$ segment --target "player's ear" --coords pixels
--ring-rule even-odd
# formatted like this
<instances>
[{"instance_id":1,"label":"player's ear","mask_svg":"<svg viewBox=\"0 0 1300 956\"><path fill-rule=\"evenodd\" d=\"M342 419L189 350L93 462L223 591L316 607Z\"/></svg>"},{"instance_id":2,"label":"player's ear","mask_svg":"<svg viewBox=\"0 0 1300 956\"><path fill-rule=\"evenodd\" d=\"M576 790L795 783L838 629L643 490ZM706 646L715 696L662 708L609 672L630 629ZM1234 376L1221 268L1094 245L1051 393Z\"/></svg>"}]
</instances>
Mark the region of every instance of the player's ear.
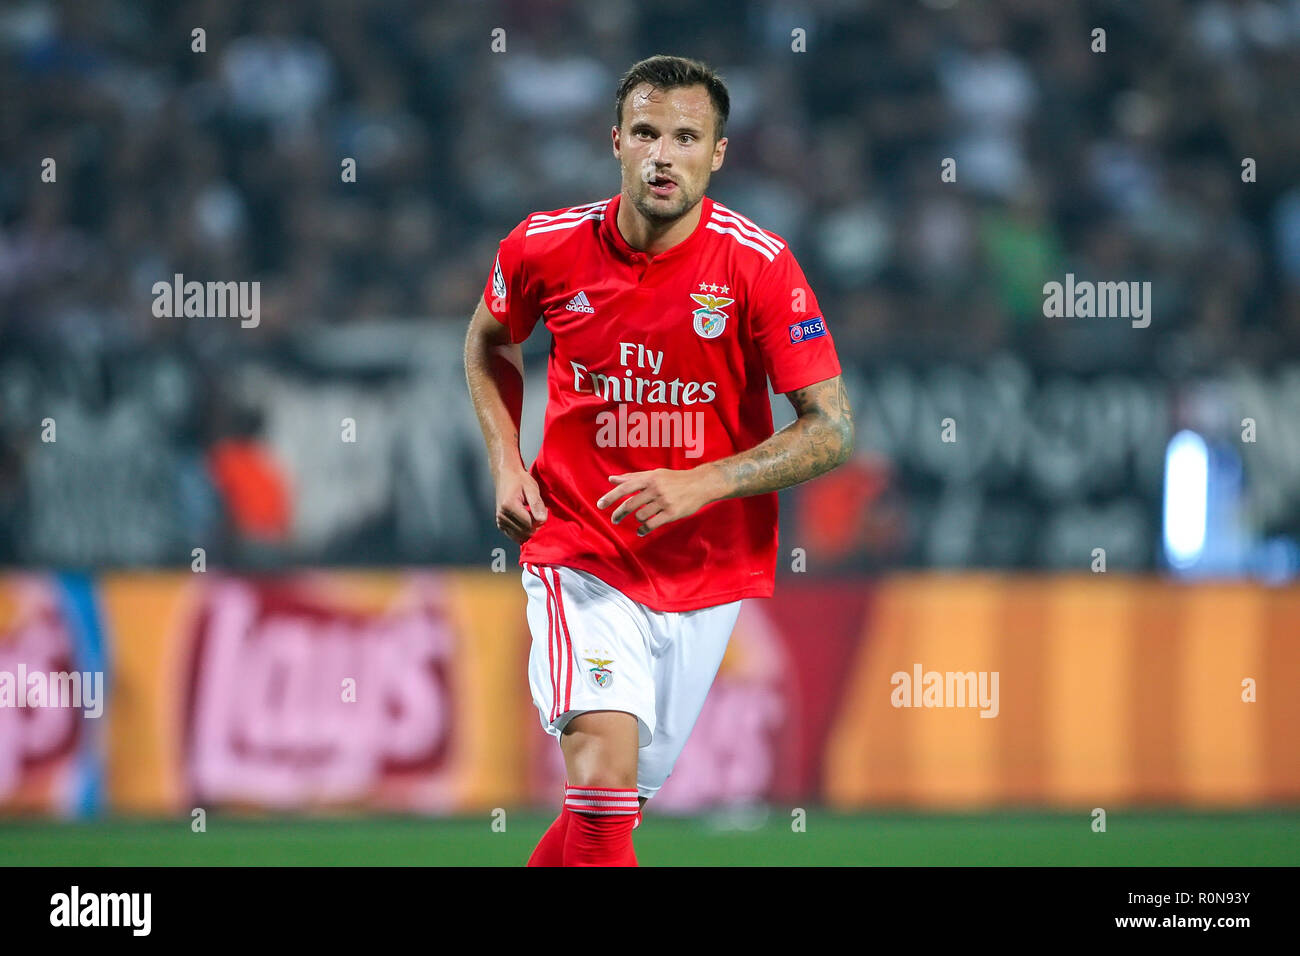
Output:
<instances>
[{"instance_id":1,"label":"player's ear","mask_svg":"<svg viewBox=\"0 0 1300 956\"><path fill-rule=\"evenodd\" d=\"M611 129L611 135L613 155L617 158L621 158L620 153L620 130L618 126L613 126Z\"/></svg>"},{"instance_id":2,"label":"player's ear","mask_svg":"<svg viewBox=\"0 0 1300 956\"><path fill-rule=\"evenodd\" d=\"M717 172L723 164L726 147L728 142L727 138L723 137L715 145L711 168L711 172Z\"/></svg>"}]
</instances>

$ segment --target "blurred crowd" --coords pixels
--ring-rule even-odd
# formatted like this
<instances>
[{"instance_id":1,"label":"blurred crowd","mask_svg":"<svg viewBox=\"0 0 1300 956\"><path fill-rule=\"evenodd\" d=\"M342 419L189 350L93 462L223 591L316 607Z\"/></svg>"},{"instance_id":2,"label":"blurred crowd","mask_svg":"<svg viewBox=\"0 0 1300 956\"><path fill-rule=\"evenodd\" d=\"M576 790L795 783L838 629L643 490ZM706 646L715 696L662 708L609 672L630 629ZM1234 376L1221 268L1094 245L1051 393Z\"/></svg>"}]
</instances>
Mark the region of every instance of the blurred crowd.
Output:
<instances>
[{"instance_id":1,"label":"blurred crowd","mask_svg":"<svg viewBox=\"0 0 1300 956\"><path fill-rule=\"evenodd\" d=\"M6 157L0 188L0 339L57 340L76 348L239 334L238 324L184 323L152 316L152 283L172 278L260 280L263 335L311 323L468 316L479 296L498 240L530 211L588 202L618 191L609 137L617 78L635 60L660 51L702 58L720 71L732 93L729 151L709 193L788 239L806 269L836 335L848 347L982 354L1024 343L1055 363L1102 369L1149 362L1191 371L1235 358L1262 363L1300 350L1300 2L1248 0L1043 3L1036 0L752 1L523 0L470 3L411 0L14 1L0 11L0 135ZM1139 335L1118 319L1044 319L1042 284L1065 276L1153 283L1152 327ZM55 182L41 180L44 159L55 159ZM944 158L954 158L955 182L942 181ZM340 175L347 158L356 160L355 183Z\"/></svg>"}]
</instances>

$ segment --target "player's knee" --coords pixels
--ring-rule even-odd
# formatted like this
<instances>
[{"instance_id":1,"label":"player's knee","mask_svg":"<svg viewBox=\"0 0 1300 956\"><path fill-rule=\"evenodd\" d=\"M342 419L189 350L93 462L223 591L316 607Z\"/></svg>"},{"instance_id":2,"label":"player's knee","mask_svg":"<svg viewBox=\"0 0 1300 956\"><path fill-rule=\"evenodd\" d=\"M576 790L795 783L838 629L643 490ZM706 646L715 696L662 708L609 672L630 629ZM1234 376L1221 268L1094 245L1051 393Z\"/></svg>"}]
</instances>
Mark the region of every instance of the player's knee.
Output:
<instances>
[{"instance_id":1,"label":"player's knee","mask_svg":"<svg viewBox=\"0 0 1300 956\"><path fill-rule=\"evenodd\" d=\"M568 781L570 788L577 790L597 790L620 791L629 796L635 792L635 775L629 776L614 774L596 774L588 777L581 778L581 782Z\"/></svg>"},{"instance_id":2,"label":"player's knee","mask_svg":"<svg viewBox=\"0 0 1300 956\"><path fill-rule=\"evenodd\" d=\"M601 711L576 715L566 727L561 743L565 758L567 781L573 787L627 789L636 787L638 729L637 718L628 712Z\"/></svg>"},{"instance_id":3,"label":"player's knee","mask_svg":"<svg viewBox=\"0 0 1300 956\"><path fill-rule=\"evenodd\" d=\"M631 789L637 787L637 775L636 752L627 753L620 749L610 749L602 750L591 748L566 760L566 778L569 786L583 788L596 788Z\"/></svg>"}]
</instances>

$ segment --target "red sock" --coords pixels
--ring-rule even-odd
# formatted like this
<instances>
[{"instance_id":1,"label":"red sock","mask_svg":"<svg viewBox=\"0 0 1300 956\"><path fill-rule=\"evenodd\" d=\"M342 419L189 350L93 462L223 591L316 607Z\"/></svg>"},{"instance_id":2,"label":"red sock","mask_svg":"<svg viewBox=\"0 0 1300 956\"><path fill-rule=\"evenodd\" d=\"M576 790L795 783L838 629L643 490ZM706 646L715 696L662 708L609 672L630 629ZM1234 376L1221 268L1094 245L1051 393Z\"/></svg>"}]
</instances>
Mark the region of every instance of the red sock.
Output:
<instances>
[{"instance_id":1,"label":"red sock","mask_svg":"<svg viewBox=\"0 0 1300 956\"><path fill-rule=\"evenodd\" d=\"M637 866L631 833L638 819L638 801L636 788L580 788L566 785L566 796L563 816L569 819L563 847L563 866Z\"/></svg>"},{"instance_id":2,"label":"red sock","mask_svg":"<svg viewBox=\"0 0 1300 956\"><path fill-rule=\"evenodd\" d=\"M527 863L531 867L558 867L563 865L563 852L566 834L568 827L568 816L562 811L555 821L551 824L538 843Z\"/></svg>"}]
</instances>

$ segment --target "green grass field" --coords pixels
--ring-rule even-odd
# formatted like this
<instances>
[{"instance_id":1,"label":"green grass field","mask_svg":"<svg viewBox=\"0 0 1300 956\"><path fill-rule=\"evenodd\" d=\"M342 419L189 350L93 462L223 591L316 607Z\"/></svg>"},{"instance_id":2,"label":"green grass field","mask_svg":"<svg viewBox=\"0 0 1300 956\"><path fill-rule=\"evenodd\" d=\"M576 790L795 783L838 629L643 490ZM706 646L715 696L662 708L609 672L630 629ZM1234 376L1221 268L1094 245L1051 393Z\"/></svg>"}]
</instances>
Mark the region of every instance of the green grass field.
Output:
<instances>
[{"instance_id":1,"label":"green grass field","mask_svg":"<svg viewBox=\"0 0 1300 956\"><path fill-rule=\"evenodd\" d=\"M794 833L784 810L738 818L677 818L650 814L635 835L641 865L1016 865L1205 866L1300 865L1300 811L1235 813L1111 812L1105 834L1091 832L1088 814L1005 812L976 815L925 815L914 813L843 815L810 808L805 832ZM209 815L206 833L191 833L188 821L103 821L86 823L0 822L0 865L131 866L180 865L461 865L510 866L522 864L552 816L508 814L505 832L493 832L488 816L470 819L351 818L298 820L256 820Z\"/></svg>"}]
</instances>

